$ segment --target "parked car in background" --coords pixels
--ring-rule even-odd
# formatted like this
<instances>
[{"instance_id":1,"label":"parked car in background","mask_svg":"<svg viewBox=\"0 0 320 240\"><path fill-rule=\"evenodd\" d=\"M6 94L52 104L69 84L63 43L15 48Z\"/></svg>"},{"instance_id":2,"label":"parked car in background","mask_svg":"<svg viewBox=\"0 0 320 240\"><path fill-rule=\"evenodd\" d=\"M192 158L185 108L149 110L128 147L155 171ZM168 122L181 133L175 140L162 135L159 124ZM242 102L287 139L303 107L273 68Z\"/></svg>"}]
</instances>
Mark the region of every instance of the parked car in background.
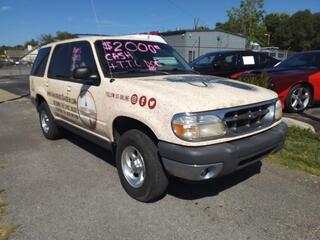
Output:
<instances>
[{"instance_id":1,"label":"parked car in background","mask_svg":"<svg viewBox=\"0 0 320 240\"><path fill-rule=\"evenodd\" d=\"M263 53L256 52L250 51L220 51L218 52L212 52L201 56L194 60L191 64L192 68L202 74L219 76L231 78L236 79L242 72L255 69L260 69L273 67L275 65L280 61L267 55Z\"/></svg>"},{"instance_id":2,"label":"parked car in background","mask_svg":"<svg viewBox=\"0 0 320 240\"><path fill-rule=\"evenodd\" d=\"M276 92L277 92L282 103L284 109L290 112L302 112L314 101L320 101L320 50L316 51L312 51L299 53L292 56L282 62L273 68L262 70L255 70L246 72L238 76L240 78L257 77L264 73L266 73L270 80L270 84L269 87Z\"/></svg>"}]
</instances>

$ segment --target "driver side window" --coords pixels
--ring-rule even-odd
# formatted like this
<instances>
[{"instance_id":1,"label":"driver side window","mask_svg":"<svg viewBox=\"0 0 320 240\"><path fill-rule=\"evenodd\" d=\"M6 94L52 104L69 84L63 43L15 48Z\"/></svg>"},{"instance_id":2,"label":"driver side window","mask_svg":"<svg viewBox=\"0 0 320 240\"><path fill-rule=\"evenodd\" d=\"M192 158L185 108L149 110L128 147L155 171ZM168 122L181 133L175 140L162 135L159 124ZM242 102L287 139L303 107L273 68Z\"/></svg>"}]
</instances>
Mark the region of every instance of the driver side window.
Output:
<instances>
[{"instance_id":1,"label":"driver side window","mask_svg":"<svg viewBox=\"0 0 320 240\"><path fill-rule=\"evenodd\" d=\"M210 65L213 61L215 57L215 55L206 55L204 56L195 63L195 65L203 65L201 66L206 65Z\"/></svg>"},{"instance_id":2,"label":"driver side window","mask_svg":"<svg viewBox=\"0 0 320 240\"><path fill-rule=\"evenodd\" d=\"M92 72L92 74L97 75L98 73L97 68L93 54L92 49L89 42L85 42L83 41L81 42L75 42L71 44L70 45L70 50L71 54L70 59L70 71L73 72L75 68L82 67L88 67Z\"/></svg>"},{"instance_id":3,"label":"driver side window","mask_svg":"<svg viewBox=\"0 0 320 240\"><path fill-rule=\"evenodd\" d=\"M72 74L75 69L79 67L89 67L93 75L98 75L97 67L95 61L90 43L85 41L76 42L61 44L56 46L54 50L49 70L48 75L50 78L74 81ZM76 81L79 82L79 80Z\"/></svg>"}]
</instances>

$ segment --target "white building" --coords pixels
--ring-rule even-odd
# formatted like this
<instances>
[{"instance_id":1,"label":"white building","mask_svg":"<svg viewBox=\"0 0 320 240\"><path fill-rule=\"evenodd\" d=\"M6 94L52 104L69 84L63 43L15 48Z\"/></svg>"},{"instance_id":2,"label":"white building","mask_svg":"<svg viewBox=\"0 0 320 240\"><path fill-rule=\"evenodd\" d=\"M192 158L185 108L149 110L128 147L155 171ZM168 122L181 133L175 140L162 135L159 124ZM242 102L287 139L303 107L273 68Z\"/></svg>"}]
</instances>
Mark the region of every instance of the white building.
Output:
<instances>
[{"instance_id":1,"label":"white building","mask_svg":"<svg viewBox=\"0 0 320 240\"><path fill-rule=\"evenodd\" d=\"M172 31L160 33L160 34L166 41L170 45L177 50L177 52L189 62L202 55L209 52L227 50L245 50L247 43L247 38L240 34L236 34L223 31L219 30L179 30L177 31Z\"/></svg>"}]
</instances>

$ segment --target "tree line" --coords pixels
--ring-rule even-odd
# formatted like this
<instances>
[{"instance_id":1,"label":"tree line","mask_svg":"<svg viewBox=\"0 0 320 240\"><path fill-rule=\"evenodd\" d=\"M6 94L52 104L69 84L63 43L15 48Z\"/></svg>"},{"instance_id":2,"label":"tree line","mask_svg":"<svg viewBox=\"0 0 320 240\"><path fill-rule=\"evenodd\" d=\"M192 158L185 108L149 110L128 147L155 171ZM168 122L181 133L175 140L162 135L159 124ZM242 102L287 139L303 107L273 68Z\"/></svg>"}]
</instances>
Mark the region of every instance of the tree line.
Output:
<instances>
[{"instance_id":1,"label":"tree line","mask_svg":"<svg viewBox=\"0 0 320 240\"><path fill-rule=\"evenodd\" d=\"M320 49L320 13L312 13L308 10L299 11L291 15L284 13L276 13L266 14L264 7L264 0L241 0L239 8L232 8L227 11L228 19L225 23L216 23L216 29L243 34L248 38L248 41L257 42L263 46L273 46L294 51L305 51L309 50Z\"/></svg>"},{"instance_id":2,"label":"tree line","mask_svg":"<svg viewBox=\"0 0 320 240\"><path fill-rule=\"evenodd\" d=\"M64 31L57 31L55 35L49 34L42 34L39 38L35 39L32 39L28 41L23 44L14 46L4 46L6 45L0 46L0 55L4 54L4 50L12 49L13 50L21 50L26 49L28 45L30 45L34 47L39 46L50 43L56 41L69 39L78 37L77 36L77 35Z\"/></svg>"}]
</instances>

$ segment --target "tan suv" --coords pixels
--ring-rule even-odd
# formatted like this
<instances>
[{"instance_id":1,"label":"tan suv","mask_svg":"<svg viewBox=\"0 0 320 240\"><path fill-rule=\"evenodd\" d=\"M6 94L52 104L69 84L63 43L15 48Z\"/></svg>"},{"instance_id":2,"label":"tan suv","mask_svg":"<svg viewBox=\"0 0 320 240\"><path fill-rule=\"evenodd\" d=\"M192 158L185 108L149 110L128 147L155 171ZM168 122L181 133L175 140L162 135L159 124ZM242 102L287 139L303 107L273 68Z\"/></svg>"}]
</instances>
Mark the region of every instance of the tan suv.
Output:
<instances>
[{"instance_id":1,"label":"tan suv","mask_svg":"<svg viewBox=\"0 0 320 240\"><path fill-rule=\"evenodd\" d=\"M153 201L159 198L165 193L168 183L168 174L184 179L200 181L228 174L258 161L267 155L281 149L284 143L287 127L281 120L282 114L281 105L275 93L266 89L218 77L200 75L194 72L178 53L159 36L143 35L112 37L89 37L57 42L43 46L40 50L33 66L30 78L30 92L39 113L40 123L44 136L49 139L56 139L60 137L62 128L70 130L115 152L116 164L122 186L131 197L144 202Z\"/></svg>"}]
</instances>

